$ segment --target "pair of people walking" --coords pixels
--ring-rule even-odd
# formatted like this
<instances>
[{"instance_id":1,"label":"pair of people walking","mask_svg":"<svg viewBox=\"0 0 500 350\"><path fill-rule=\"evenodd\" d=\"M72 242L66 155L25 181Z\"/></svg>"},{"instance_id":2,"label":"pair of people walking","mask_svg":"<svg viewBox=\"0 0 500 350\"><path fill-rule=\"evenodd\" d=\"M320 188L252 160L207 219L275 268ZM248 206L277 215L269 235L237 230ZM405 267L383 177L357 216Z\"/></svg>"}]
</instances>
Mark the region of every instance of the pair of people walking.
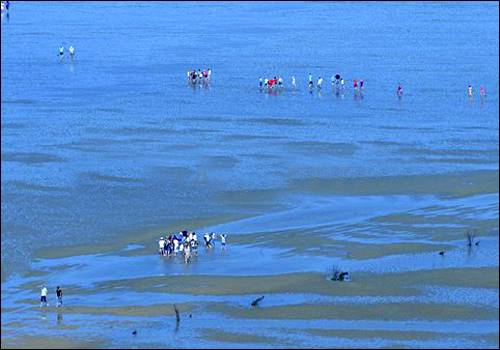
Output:
<instances>
[{"instance_id":1,"label":"pair of people walking","mask_svg":"<svg viewBox=\"0 0 500 350\"><path fill-rule=\"evenodd\" d=\"M47 295L48 291L45 285L42 285L41 291L40 306L40 307L45 306L45 307L49 306L47 299ZM56 303L56 307L62 307L63 303L62 298L63 294L62 289L58 286L57 285L56 294L57 299Z\"/></svg>"},{"instance_id":2,"label":"pair of people walking","mask_svg":"<svg viewBox=\"0 0 500 350\"><path fill-rule=\"evenodd\" d=\"M62 44L59 48L59 57L61 61L64 57L64 51L65 49L63 45ZM75 54L75 49L71 44L68 50L71 58L72 59L73 59Z\"/></svg>"}]
</instances>

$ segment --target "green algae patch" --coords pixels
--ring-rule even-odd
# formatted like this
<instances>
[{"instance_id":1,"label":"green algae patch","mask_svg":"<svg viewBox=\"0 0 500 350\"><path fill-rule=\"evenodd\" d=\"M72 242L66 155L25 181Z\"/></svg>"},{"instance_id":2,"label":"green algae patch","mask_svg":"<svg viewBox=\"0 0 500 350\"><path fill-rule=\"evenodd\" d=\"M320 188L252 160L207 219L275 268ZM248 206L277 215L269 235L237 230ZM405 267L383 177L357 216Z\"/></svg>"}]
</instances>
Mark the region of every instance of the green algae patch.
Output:
<instances>
[{"instance_id":1,"label":"green algae patch","mask_svg":"<svg viewBox=\"0 0 500 350\"><path fill-rule=\"evenodd\" d=\"M22 337L10 338L11 337L4 338L2 335L1 344L1 349L65 349L98 348L100 349L107 348L106 341L99 339L77 339L65 337L32 336L28 335L23 335Z\"/></svg>"},{"instance_id":2,"label":"green algae patch","mask_svg":"<svg viewBox=\"0 0 500 350\"><path fill-rule=\"evenodd\" d=\"M490 268L467 268L428 270L410 272L377 274L364 272L351 274L351 281L343 283L330 281L326 274L316 273L297 273L266 276L182 276L153 277L105 282L97 284L93 292L101 290L105 291L117 288L126 288L136 291L160 292L176 294L211 295L236 295L276 293L307 293L336 296L401 296L420 295L421 291L418 287L424 285L488 288L499 288L498 266Z\"/></svg>"},{"instance_id":3,"label":"green algae patch","mask_svg":"<svg viewBox=\"0 0 500 350\"><path fill-rule=\"evenodd\" d=\"M285 144L286 147L290 149L294 153L298 153L315 155L320 154L335 156L341 156L345 157L352 156L360 147L354 143L340 143L342 142L335 143L331 142L311 141L293 141Z\"/></svg>"},{"instance_id":4,"label":"green algae patch","mask_svg":"<svg viewBox=\"0 0 500 350\"><path fill-rule=\"evenodd\" d=\"M496 319L498 315L498 310L460 305L428 303L387 303L365 304L344 303L334 304L306 304L255 308L251 309L240 308L218 303L207 306L208 311L223 313L231 317L250 319L277 319L282 320L305 319L370 320L384 320L388 321L395 320L473 320Z\"/></svg>"},{"instance_id":5,"label":"green algae patch","mask_svg":"<svg viewBox=\"0 0 500 350\"><path fill-rule=\"evenodd\" d=\"M392 331L382 330L352 329L307 329L306 332L314 336L331 337L339 337L353 339L367 339L380 338L392 340L423 340L425 341L443 337L443 333L438 331L434 332L418 331L408 331L396 330Z\"/></svg>"},{"instance_id":6,"label":"green algae patch","mask_svg":"<svg viewBox=\"0 0 500 350\"><path fill-rule=\"evenodd\" d=\"M276 126L301 126L306 124L304 121L296 119L286 118L250 118L243 120L246 122L254 123L258 123Z\"/></svg>"},{"instance_id":7,"label":"green algae patch","mask_svg":"<svg viewBox=\"0 0 500 350\"><path fill-rule=\"evenodd\" d=\"M277 232L273 234L261 233L241 235L236 235L231 237L231 244L245 244L259 247L278 246L289 251L281 254L282 257L292 257L300 255L310 255L347 257L360 260L377 258L392 255L410 254L415 253L415 254L435 251L457 249L454 245L446 244L418 243L408 242L381 244L371 242L367 243L336 239L330 233L316 233L307 237L307 244L304 244L304 232L295 230ZM350 236L362 236L362 233L352 234L351 232ZM314 250L310 249L314 246Z\"/></svg>"},{"instance_id":8,"label":"green algae patch","mask_svg":"<svg viewBox=\"0 0 500 350\"><path fill-rule=\"evenodd\" d=\"M431 175L414 175L346 178L323 178L295 180L291 181L289 186L291 191L322 194L349 195L385 195L408 194L427 194L440 195L453 198L469 196L480 194L499 193L499 174L498 170L480 170L460 173L451 173Z\"/></svg>"},{"instance_id":9,"label":"green algae patch","mask_svg":"<svg viewBox=\"0 0 500 350\"><path fill-rule=\"evenodd\" d=\"M1 161L12 162L17 162L29 165L48 163L57 162L63 162L67 161L64 158L50 154L31 152L33 153L13 152L1 153Z\"/></svg>"},{"instance_id":10,"label":"green algae patch","mask_svg":"<svg viewBox=\"0 0 500 350\"><path fill-rule=\"evenodd\" d=\"M391 345L398 345L400 341L407 341L411 342L416 341L423 341L427 342L435 340L442 340L445 338L451 338L456 339L456 335L445 332L441 332L438 328L434 331L415 331L393 330L380 330L358 329L320 329L315 328L303 330L304 332L314 336L349 339L355 340L364 339L382 339L396 342ZM480 343L487 343L491 344L493 348L498 347L498 333L495 335L488 334L484 335L476 335L468 334L466 335L467 339L473 339ZM402 348L398 346L394 348Z\"/></svg>"},{"instance_id":11,"label":"green algae patch","mask_svg":"<svg viewBox=\"0 0 500 350\"><path fill-rule=\"evenodd\" d=\"M81 314L104 315L122 316L127 317L142 316L146 317L167 316L171 316L175 318L175 313L173 304L159 304L161 305L139 306L111 307L79 307L65 306L63 312L65 314ZM196 306L192 304L176 304L177 307L180 313L192 311ZM39 308L31 308L34 310L39 310Z\"/></svg>"},{"instance_id":12,"label":"green algae patch","mask_svg":"<svg viewBox=\"0 0 500 350\"><path fill-rule=\"evenodd\" d=\"M348 258L358 259L360 260L378 258L393 255L407 254L428 252L437 251L443 249L449 250L457 248L455 246L443 244L439 245L418 243L402 243L380 244L366 244L349 242L345 247Z\"/></svg>"},{"instance_id":13,"label":"green algae patch","mask_svg":"<svg viewBox=\"0 0 500 350\"><path fill-rule=\"evenodd\" d=\"M132 256L152 254L157 254L158 248L157 238L165 234L166 227L169 227L169 232L177 232L183 229L209 226L236 220L240 220L249 217L240 215L221 215L194 219L187 219L165 225L161 225L143 232L128 232L120 236L121 238L97 244L52 247L37 249L34 254L35 258L49 259L53 259L85 255L106 254L124 256ZM129 251L121 250L128 244L134 244L143 245L143 248L136 249Z\"/></svg>"},{"instance_id":14,"label":"green algae patch","mask_svg":"<svg viewBox=\"0 0 500 350\"><path fill-rule=\"evenodd\" d=\"M250 343L272 345L279 345L283 346L283 340L278 338L267 336L263 336L250 333L234 332L229 332L220 330L210 329L204 329L202 332L203 337L208 340L216 341L226 343Z\"/></svg>"}]
</instances>

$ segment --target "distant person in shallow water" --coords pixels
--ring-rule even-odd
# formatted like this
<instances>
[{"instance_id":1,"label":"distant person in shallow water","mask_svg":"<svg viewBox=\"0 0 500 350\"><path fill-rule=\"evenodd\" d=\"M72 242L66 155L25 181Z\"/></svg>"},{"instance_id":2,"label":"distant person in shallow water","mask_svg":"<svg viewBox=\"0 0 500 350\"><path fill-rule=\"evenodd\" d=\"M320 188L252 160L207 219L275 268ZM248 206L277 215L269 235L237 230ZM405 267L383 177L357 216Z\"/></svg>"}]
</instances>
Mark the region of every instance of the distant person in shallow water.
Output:
<instances>
[{"instance_id":1,"label":"distant person in shallow water","mask_svg":"<svg viewBox=\"0 0 500 350\"><path fill-rule=\"evenodd\" d=\"M323 80L324 79L320 76L317 81L317 88L320 89L321 89Z\"/></svg>"},{"instance_id":2,"label":"distant person in shallow water","mask_svg":"<svg viewBox=\"0 0 500 350\"><path fill-rule=\"evenodd\" d=\"M41 291L40 306L40 307L44 306L48 306L47 297L47 287L46 289L45 285L42 285Z\"/></svg>"},{"instance_id":3,"label":"distant person in shallow water","mask_svg":"<svg viewBox=\"0 0 500 350\"><path fill-rule=\"evenodd\" d=\"M211 238L209 233L205 233L203 237L204 239L206 248L210 248L212 247L211 242Z\"/></svg>"},{"instance_id":4,"label":"distant person in shallow water","mask_svg":"<svg viewBox=\"0 0 500 350\"><path fill-rule=\"evenodd\" d=\"M294 88L295 90L296 86L296 81L294 76L291 77L291 82L292 88Z\"/></svg>"},{"instance_id":5,"label":"distant person in shallow water","mask_svg":"<svg viewBox=\"0 0 500 350\"><path fill-rule=\"evenodd\" d=\"M480 88L480 96L483 97L486 95L485 89L484 86L481 85Z\"/></svg>"},{"instance_id":6,"label":"distant person in shallow water","mask_svg":"<svg viewBox=\"0 0 500 350\"><path fill-rule=\"evenodd\" d=\"M163 237L164 236L160 237L159 244L159 254L163 256L165 253L165 242Z\"/></svg>"},{"instance_id":7,"label":"distant person in shallow water","mask_svg":"<svg viewBox=\"0 0 500 350\"><path fill-rule=\"evenodd\" d=\"M191 251L190 244L187 242L185 242L184 245L184 259L186 264L190 262L191 260Z\"/></svg>"},{"instance_id":8,"label":"distant person in shallow water","mask_svg":"<svg viewBox=\"0 0 500 350\"><path fill-rule=\"evenodd\" d=\"M192 255L197 256L198 242L197 236L195 232L193 232L191 242L190 240L191 246Z\"/></svg>"},{"instance_id":9,"label":"distant person in shallow water","mask_svg":"<svg viewBox=\"0 0 500 350\"><path fill-rule=\"evenodd\" d=\"M397 90L396 92L398 96L402 96L403 92L403 89L401 84L399 82L398 85Z\"/></svg>"},{"instance_id":10,"label":"distant person in shallow water","mask_svg":"<svg viewBox=\"0 0 500 350\"><path fill-rule=\"evenodd\" d=\"M57 286L56 293L57 300L56 307L62 307L63 303L62 299L63 293L59 286Z\"/></svg>"},{"instance_id":11,"label":"distant person in shallow water","mask_svg":"<svg viewBox=\"0 0 500 350\"><path fill-rule=\"evenodd\" d=\"M75 52L75 48L71 45L68 50L71 58L73 59L74 57Z\"/></svg>"},{"instance_id":12,"label":"distant person in shallow water","mask_svg":"<svg viewBox=\"0 0 500 350\"><path fill-rule=\"evenodd\" d=\"M471 85L469 85L468 88L468 96L471 97L473 96L473 90Z\"/></svg>"},{"instance_id":13,"label":"distant person in shallow water","mask_svg":"<svg viewBox=\"0 0 500 350\"><path fill-rule=\"evenodd\" d=\"M64 46L61 45L59 48L59 56L61 60L63 59L64 55Z\"/></svg>"},{"instance_id":14,"label":"distant person in shallow water","mask_svg":"<svg viewBox=\"0 0 500 350\"><path fill-rule=\"evenodd\" d=\"M227 235L225 234L220 234L221 240L221 250L225 250L226 246L226 241Z\"/></svg>"}]
</instances>

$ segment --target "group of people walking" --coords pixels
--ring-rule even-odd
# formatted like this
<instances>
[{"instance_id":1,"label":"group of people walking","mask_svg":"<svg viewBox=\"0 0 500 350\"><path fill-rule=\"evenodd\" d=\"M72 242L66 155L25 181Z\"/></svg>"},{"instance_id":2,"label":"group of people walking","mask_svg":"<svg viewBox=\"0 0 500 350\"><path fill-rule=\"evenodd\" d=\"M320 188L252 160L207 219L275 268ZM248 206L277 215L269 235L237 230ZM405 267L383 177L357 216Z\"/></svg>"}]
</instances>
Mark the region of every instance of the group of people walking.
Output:
<instances>
[{"instance_id":1,"label":"group of people walking","mask_svg":"<svg viewBox=\"0 0 500 350\"><path fill-rule=\"evenodd\" d=\"M210 68L204 70L198 69L198 72L194 69L187 72L187 76L188 82L192 84L201 83L205 83L209 82L211 77L212 71Z\"/></svg>"},{"instance_id":2,"label":"group of people walking","mask_svg":"<svg viewBox=\"0 0 500 350\"><path fill-rule=\"evenodd\" d=\"M261 88L266 87L270 89L277 88L277 87L281 88L284 87L284 81L282 77L278 76L274 76L273 78L269 79L260 77L259 80L259 87ZM296 78L292 77L293 83L295 83L295 79Z\"/></svg>"},{"instance_id":3,"label":"group of people walking","mask_svg":"<svg viewBox=\"0 0 500 350\"><path fill-rule=\"evenodd\" d=\"M268 88L269 91L273 91L277 88L284 88L284 79L279 76L274 76L272 79L266 79L259 76L259 89ZM341 74L336 74L331 76L331 84L334 92L338 94L344 91L345 87L345 79L339 75ZM311 92L316 85L317 90L321 90L323 83L323 79L320 75L314 84L312 73L309 73L307 86ZM365 80L361 79L352 79L354 94L362 93L365 87ZM396 95L401 98L403 94L403 87L401 83L398 83L396 90ZM481 84L479 91L480 98L484 98L486 94L485 88ZM297 88L296 79L292 75L290 84L293 89ZM473 98L473 88L470 84L467 89L467 93L469 97Z\"/></svg>"},{"instance_id":4,"label":"group of people walking","mask_svg":"<svg viewBox=\"0 0 500 350\"><path fill-rule=\"evenodd\" d=\"M64 53L65 49L63 45L62 44L59 48L59 57L61 61L64 57ZM68 49L69 54L71 59L73 59L75 54L75 49L71 44L70 47Z\"/></svg>"},{"instance_id":5,"label":"group of people walking","mask_svg":"<svg viewBox=\"0 0 500 350\"><path fill-rule=\"evenodd\" d=\"M334 74L336 75L332 75L330 80L331 82L332 88L337 90L340 89L344 89L345 87L345 81L343 77L342 78L340 74ZM364 89L364 80L353 79L353 87L355 91L359 91L360 89ZM314 85L313 78L311 73L309 73L308 81L308 85L309 89L313 89ZM319 76L316 82L316 86L319 90L320 89L322 88L323 80L322 76Z\"/></svg>"},{"instance_id":6,"label":"group of people walking","mask_svg":"<svg viewBox=\"0 0 500 350\"><path fill-rule=\"evenodd\" d=\"M160 237L158 244L159 244L159 254L163 256L176 256L178 253L183 255L185 263L190 263L193 256L198 256L198 238L196 232L189 232L185 230L180 232L178 236L175 234L170 235L167 237ZM213 231L210 233L205 233L203 237L206 249L215 247L216 235ZM220 234L221 242L221 248L225 251L227 234Z\"/></svg>"},{"instance_id":7,"label":"group of people walking","mask_svg":"<svg viewBox=\"0 0 500 350\"><path fill-rule=\"evenodd\" d=\"M284 88L284 79L280 76L275 76L270 79L259 77L259 88L264 88L266 87L270 89L279 88ZM338 74L336 74L331 76L331 82L332 88L337 89L345 89L345 80ZM311 73L309 73L308 82L308 87L311 91L315 85L317 89L321 89L323 84L323 79L320 75L315 84ZM363 80L353 79L353 87L355 91L359 91L364 89L364 85L365 81ZM296 79L293 75L291 78L291 87L295 89L297 86Z\"/></svg>"},{"instance_id":8,"label":"group of people walking","mask_svg":"<svg viewBox=\"0 0 500 350\"><path fill-rule=\"evenodd\" d=\"M47 299L47 295L48 291L46 286L42 284L41 289L40 307L44 306L45 307L49 306ZM62 307L63 305L62 297L63 295L62 289L58 286L57 285L56 292L56 307Z\"/></svg>"},{"instance_id":9,"label":"group of people walking","mask_svg":"<svg viewBox=\"0 0 500 350\"><path fill-rule=\"evenodd\" d=\"M1 11L3 12L5 12L3 11L8 12L10 7L10 2L8 1L1 1Z\"/></svg>"},{"instance_id":10,"label":"group of people walking","mask_svg":"<svg viewBox=\"0 0 500 350\"><path fill-rule=\"evenodd\" d=\"M469 85L467 89L467 93L470 98L474 97L473 96L473 89L472 85ZM482 84L480 87L480 97L482 98L486 96L486 92L484 87Z\"/></svg>"}]
</instances>

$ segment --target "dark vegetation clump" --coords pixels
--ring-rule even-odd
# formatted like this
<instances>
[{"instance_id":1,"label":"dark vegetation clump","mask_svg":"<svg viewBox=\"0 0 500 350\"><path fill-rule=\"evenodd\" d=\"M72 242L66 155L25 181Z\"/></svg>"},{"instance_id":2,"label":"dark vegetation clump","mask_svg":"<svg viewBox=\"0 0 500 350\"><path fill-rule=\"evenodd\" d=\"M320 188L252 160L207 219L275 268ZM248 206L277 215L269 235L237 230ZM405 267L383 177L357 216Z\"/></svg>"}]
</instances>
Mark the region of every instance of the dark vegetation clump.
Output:
<instances>
[{"instance_id":1,"label":"dark vegetation clump","mask_svg":"<svg viewBox=\"0 0 500 350\"><path fill-rule=\"evenodd\" d=\"M473 244L476 237L476 235L474 231L467 231L466 236L469 248L470 246L471 248Z\"/></svg>"},{"instance_id":2,"label":"dark vegetation clump","mask_svg":"<svg viewBox=\"0 0 500 350\"><path fill-rule=\"evenodd\" d=\"M331 275L330 280L335 281L347 281L351 278L349 278L349 273L344 271L337 265L333 265L330 270Z\"/></svg>"},{"instance_id":3,"label":"dark vegetation clump","mask_svg":"<svg viewBox=\"0 0 500 350\"><path fill-rule=\"evenodd\" d=\"M180 321L180 317L179 312L175 304L173 305L174 307L174 309L176 317L176 323L178 324Z\"/></svg>"},{"instance_id":4,"label":"dark vegetation clump","mask_svg":"<svg viewBox=\"0 0 500 350\"><path fill-rule=\"evenodd\" d=\"M258 303L264 299L264 296L262 296L254 300L251 304L251 306L258 306Z\"/></svg>"}]
</instances>

